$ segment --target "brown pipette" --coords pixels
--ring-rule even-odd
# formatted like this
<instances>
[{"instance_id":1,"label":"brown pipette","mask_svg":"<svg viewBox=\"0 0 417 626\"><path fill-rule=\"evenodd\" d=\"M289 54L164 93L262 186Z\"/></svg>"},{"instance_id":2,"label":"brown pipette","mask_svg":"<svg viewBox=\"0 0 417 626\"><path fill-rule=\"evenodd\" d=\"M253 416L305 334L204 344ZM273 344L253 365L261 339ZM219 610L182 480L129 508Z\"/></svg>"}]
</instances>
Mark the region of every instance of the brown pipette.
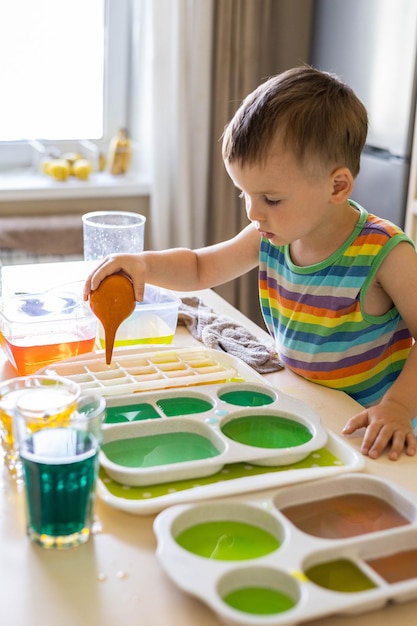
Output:
<instances>
[{"instance_id":1,"label":"brown pipette","mask_svg":"<svg viewBox=\"0 0 417 626\"><path fill-rule=\"evenodd\" d=\"M116 333L121 323L131 315L135 309L136 305L134 291L132 283L127 277L122 274L112 274L104 279L96 290L92 291L90 295L90 306L92 311L103 325L105 337L106 362L109 366L111 362Z\"/></svg>"}]
</instances>

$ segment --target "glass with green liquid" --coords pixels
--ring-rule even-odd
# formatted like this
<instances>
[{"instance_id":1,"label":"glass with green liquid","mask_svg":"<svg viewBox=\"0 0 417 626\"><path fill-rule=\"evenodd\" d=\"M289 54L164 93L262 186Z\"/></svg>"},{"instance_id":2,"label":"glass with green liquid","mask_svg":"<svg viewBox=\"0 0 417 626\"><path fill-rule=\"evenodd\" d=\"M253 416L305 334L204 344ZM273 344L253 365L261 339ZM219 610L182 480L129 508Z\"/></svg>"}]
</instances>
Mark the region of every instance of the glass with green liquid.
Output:
<instances>
[{"instance_id":1,"label":"glass with green liquid","mask_svg":"<svg viewBox=\"0 0 417 626\"><path fill-rule=\"evenodd\" d=\"M84 543L89 539L93 518L96 480L98 471L98 455L102 439L102 426L105 410L105 400L100 396L91 394L82 396L78 399L75 410L61 419L48 410L48 400L44 393L41 402L37 395L37 388L25 394L17 403L14 418L14 425L23 472L26 499L28 535L33 542L47 549L65 549Z\"/></svg>"}]
</instances>

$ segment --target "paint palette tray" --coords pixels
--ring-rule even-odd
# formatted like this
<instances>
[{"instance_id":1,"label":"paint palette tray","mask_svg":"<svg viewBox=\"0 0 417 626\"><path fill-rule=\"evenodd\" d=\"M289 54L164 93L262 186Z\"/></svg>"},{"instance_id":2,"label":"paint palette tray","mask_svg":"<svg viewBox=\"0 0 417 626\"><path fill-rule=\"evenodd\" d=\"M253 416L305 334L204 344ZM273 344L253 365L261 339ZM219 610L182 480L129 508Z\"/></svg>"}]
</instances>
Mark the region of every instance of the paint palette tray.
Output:
<instances>
[{"instance_id":1,"label":"paint palette tray","mask_svg":"<svg viewBox=\"0 0 417 626\"><path fill-rule=\"evenodd\" d=\"M252 382L230 382L195 388L168 389L145 393L108 398L100 461L99 495L112 506L134 513L158 512L170 504L244 492L328 475L335 472L353 471L363 467L363 456L324 429L317 414L300 400L277 391L268 385Z\"/></svg>"},{"instance_id":2,"label":"paint palette tray","mask_svg":"<svg viewBox=\"0 0 417 626\"><path fill-rule=\"evenodd\" d=\"M262 381L262 377L242 361L232 356L213 349L196 347L169 347L149 345L145 347L115 348L113 352L112 363L108 366L105 361L105 355L103 350L58 362L42 369L38 373L64 376L78 383L83 391L96 391L107 397L162 389L209 384L231 380Z\"/></svg>"},{"instance_id":3,"label":"paint palette tray","mask_svg":"<svg viewBox=\"0 0 417 626\"><path fill-rule=\"evenodd\" d=\"M217 473L227 464L246 462L263 466L288 465L300 461L327 443L327 432L320 422L319 416L308 407L290 396L278 395L270 386L238 383L230 383L225 385L213 386L203 392L192 390L176 390L141 395L141 403L138 408L136 395L130 407L127 398L124 410L116 409L116 415L129 415L132 421L112 425L105 429L100 455L100 464L111 478L126 485L139 486L156 484L169 481L203 477ZM134 415L144 410L160 419L135 420ZM111 420L112 411L110 406L108 411Z\"/></svg>"},{"instance_id":4,"label":"paint palette tray","mask_svg":"<svg viewBox=\"0 0 417 626\"><path fill-rule=\"evenodd\" d=\"M179 588L205 602L225 623L246 626L291 626L305 621L343 613L353 614L379 609L389 602L404 602L417 598L417 497L389 482L368 475L348 473L342 476L281 488L270 498L254 497L250 500L231 499L173 506L160 513L153 524L158 543L157 556L166 573Z\"/></svg>"}]
</instances>

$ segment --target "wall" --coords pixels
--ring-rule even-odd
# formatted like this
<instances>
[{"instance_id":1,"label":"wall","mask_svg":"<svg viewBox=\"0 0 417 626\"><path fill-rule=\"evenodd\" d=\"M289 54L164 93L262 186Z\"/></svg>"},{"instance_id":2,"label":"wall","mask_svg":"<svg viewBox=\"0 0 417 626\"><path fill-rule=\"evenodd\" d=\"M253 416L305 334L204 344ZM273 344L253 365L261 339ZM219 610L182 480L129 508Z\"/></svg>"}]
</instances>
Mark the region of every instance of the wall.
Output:
<instances>
[{"instance_id":1,"label":"wall","mask_svg":"<svg viewBox=\"0 0 417 626\"><path fill-rule=\"evenodd\" d=\"M82 226L81 215L90 211L107 210L118 210L138 212L144 215L149 220L149 196L136 196L132 197L44 200L12 201L0 202L0 249L32 252L41 255L71 255L82 254ZM149 241L150 229L145 229L145 248L149 248Z\"/></svg>"}]
</instances>

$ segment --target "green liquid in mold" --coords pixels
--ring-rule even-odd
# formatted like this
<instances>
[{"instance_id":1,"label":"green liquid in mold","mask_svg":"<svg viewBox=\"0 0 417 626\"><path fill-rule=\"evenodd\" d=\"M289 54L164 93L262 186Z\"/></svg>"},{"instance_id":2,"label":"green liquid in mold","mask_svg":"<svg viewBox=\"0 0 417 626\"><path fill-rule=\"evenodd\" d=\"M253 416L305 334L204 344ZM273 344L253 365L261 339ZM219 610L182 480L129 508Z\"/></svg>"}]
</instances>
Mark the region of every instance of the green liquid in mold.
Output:
<instances>
[{"instance_id":1,"label":"green liquid in mold","mask_svg":"<svg viewBox=\"0 0 417 626\"><path fill-rule=\"evenodd\" d=\"M217 456L219 452L210 440L200 435L189 432L172 432L164 434L136 437L112 441L103 445L102 449L110 461L125 467L140 468L154 467L161 465L200 460Z\"/></svg>"},{"instance_id":2,"label":"green liquid in mold","mask_svg":"<svg viewBox=\"0 0 417 626\"><path fill-rule=\"evenodd\" d=\"M274 400L271 396L257 391L245 390L237 390L224 393L220 395L220 399L230 404L237 406L253 407L271 404Z\"/></svg>"},{"instance_id":3,"label":"green liquid in mold","mask_svg":"<svg viewBox=\"0 0 417 626\"><path fill-rule=\"evenodd\" d=\"M160 416L153 406L144 402L143 404L139 404L111 407L107 407L106 412L106 416L104 422L105 424L131 422L159 418Z\"/></svg>"},{"instance_id":4,"label":"green liquid in mold","mask_svg":"<svg viewBox=\"0 0 417 626\"><path fill-rule=\"evenodd\" d=\"M255 447L280 449L284 448L297 447L311 440L312 436L311 432L304 426L298 422L290 419L272 415L256 415L233 419L226 423L222 428L222 432L231 439L240 443Z\"/></svg>"},{"instance_id":5,"label":"green liquid in mold","mask_svg":"<svg viewBox=\"0 0 417 626\"><path fill-rule=\"evenodd\" d=\"M376 586L352 561L345 559L340 559L313 566L305 571L306 576L313 582L319 586L333 591L353 593L351 592L361 592L375 588Z\"/></svg>"},{"instance_id":6,"label":"green liquid in mold","mask_svg":"<svg viewBox=\"0 0 417 626\"><path fill-rule=\"evenodd\" d=\"M205 412L212 409L212 404L204 399L193 397L178 397L158 400L157 405L167 417L186 415Z\"/></svg>"},{"instance_id":7,"label":"green liquid in mold","mask_svg":"<svg viewBox=\"0 0 417 626\"><path fill-rule=\"evenodd\" d=\"M271 588L259 587L245 587L234 591L224 596L223 601L233 608L246 613L257 615L272 615L285 612L291 609L295 606L294 600L288 595Z\"/></svg>"},{"instance_id":8,"label":"green liquid in mold","mask_svg":"<svg viewBox=\"0 0 417 626\"><path fill-rule=\"evenodd\" d=\"M258 558L276 550L280 545L277 539L269 532L259 527L242 522L236 521L219 520L197 524L181 532L176 538L176 542L189 552L210 559L229 561L234 561Z\"/></svg>"}]
</instances>

